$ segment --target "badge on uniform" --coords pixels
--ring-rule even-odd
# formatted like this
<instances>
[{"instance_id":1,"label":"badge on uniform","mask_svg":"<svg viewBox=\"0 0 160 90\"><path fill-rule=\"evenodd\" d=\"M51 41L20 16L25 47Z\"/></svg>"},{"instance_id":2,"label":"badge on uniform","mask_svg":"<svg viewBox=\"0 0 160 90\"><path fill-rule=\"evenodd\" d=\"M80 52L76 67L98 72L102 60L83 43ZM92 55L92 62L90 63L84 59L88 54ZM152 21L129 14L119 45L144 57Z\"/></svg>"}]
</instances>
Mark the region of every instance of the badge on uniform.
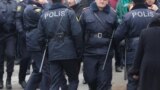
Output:
<instances>
[{"instance_id":1,"label":"badge on uniform","mask_svg":"<svg viewBox=\"0 0 160 90\"><path fill-rule=\"evenodd\" d=\"M17 6L17 12L21 11L22 7L21 6Z\"/></svg>"},{"instance_id":2,"label":"badge on uniform","mask_svg":"<svg viewBox=\"0 0 160 90\"><path fill-rule=\"evenodd\" d=\"M22 0L16 0L17 3L24 1Z\"/></svg>"},{"instance_id":3,"label":"badge on uniform","mask_svg":"<svg viewBox=\"0 0 160 90\"><path fill-rule=\"evenodd\" d=\"M35 12L40 13L41 11L41 9L35 9Z\"/></svg>"}]
</instances>

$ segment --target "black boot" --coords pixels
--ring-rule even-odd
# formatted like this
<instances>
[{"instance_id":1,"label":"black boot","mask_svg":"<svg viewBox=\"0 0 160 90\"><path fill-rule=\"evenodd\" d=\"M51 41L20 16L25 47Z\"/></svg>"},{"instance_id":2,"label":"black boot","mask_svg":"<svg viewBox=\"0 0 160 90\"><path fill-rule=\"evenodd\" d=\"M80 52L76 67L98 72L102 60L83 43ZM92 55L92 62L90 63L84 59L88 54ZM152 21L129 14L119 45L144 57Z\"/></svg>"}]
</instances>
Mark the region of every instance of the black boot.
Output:
<instances>
[{"instance_id":1,"label":"black boot","mask_svg":"<svg viewBox=\"0 0 160 90\"><path fill-rule=\"evenodd\" d=\"M0 89L3 89L3 74L0 74Z\"/></svg>"},{"instance_id":2,"label":"black boot","mask_svg":"<svg viewBox=\"0 0 160 90\"><path fill-rule=\"evenodd\" d=\"M3 81L0 81L0 89L3 89Z\"/></svg>"},{"instance_id":3,"label":"black boot","mask_svg":"<svg viewBox=\"0 0 160 90\"><path fill-rule=\"evenodd\" d=\"M24 81L19 81L19 83L23 89L25 88L27 83Z\"/></svg>"},{"instance_id":4,"label":"black boot","mask_svg":"<svg viewBox=\"0 0 160 90\"><path fill-rule=\"evenodd\" d=\"M122 72L123 71L121 66L116 66L115 69L116 72Z\"/></svg>"},{"instance_id":5,"label":"black boot","mask_svg":"<svg viewBox=\"0 0 160 90\"><path fill-rule=\"evenodd\" d=\"M12 89L11 79L12 73L8 73L7 75L6 86L7 89Z\"/></svg>"},{"instance_id":6,"label":"black boot","mask_svg":"<svg viewBox=\"0 0 160 90\"><path fill-rule=\"evenodd\" d=\"M6 88L8 89L12 89L11 80L6 80Z\"/></svg>"}]
</instances>

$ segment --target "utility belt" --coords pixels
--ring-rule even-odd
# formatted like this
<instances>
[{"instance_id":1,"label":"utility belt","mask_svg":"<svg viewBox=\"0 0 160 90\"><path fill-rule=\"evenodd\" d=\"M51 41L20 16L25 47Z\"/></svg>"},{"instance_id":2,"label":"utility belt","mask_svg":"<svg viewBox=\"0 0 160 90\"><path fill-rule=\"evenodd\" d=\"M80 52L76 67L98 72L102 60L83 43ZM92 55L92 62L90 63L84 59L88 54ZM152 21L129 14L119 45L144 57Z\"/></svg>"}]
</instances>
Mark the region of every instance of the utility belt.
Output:
<instances>
[{"instance_id":1,"label":"utility belt","mask_svg":"<svg viewBox=\"0 0 160 90\"><path fill-rule=\"evenodd\" d=\"M90 37L99 38L99 39L102 38L110 38L110 36L106 34L102 33L90 33L89 37L90 35Z\"/></svg>"},{"instance_id":2,"label":"utility belt","mask_svg":"<svg viewBox=\"0 0 160 90\"><path fill-rule=\"evenodd\" d=\"M59 32L54 35L52 35L52 37L47 38L50 40L63 41L64 41L65 36L66 37L70 38L69 34L65 32Z\"/></svg>"}]
</instances>

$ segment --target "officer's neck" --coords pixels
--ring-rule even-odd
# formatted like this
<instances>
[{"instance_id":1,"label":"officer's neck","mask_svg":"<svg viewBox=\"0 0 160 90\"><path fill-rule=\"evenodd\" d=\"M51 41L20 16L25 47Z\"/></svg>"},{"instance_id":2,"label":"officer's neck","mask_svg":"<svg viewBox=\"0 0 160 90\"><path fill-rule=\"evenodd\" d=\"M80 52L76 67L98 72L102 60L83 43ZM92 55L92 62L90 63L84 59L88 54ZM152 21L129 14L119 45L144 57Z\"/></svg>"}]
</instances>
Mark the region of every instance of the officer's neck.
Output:
<instances>
[{"instance_id":1,"label":"officer's neck","mask_svg":"<svg viewBox=\"0 0 160 90\"><path fill-rule=\"evenodd\" d=\"M104 8L98 7L99 11L103 11Z\"/></svg>"}]
</instances>

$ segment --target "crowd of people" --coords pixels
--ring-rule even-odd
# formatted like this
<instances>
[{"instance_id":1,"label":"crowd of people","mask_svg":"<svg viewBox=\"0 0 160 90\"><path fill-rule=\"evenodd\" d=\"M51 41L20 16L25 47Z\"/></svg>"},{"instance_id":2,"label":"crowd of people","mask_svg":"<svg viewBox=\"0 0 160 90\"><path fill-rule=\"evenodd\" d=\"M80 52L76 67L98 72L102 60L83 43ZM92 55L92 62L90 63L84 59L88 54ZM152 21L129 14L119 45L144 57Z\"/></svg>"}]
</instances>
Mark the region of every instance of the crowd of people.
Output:
<instances>
[{"instance_id":1,"label":"crowd of people","mask_svg":"<svg viewBox=\"0 0 160 90\"><path fill-rule=\"evenodd\" d=\"M160 46L160 40L159 42L160 34L160 11L159 6L160 2L157 0L16 0L0 0L0 89L4 88L3 80L4 66L7 67L6 72L7 72L6 87L8 89L12 89L12 76L14 69L14 62L16 58L20 58L19 79L19 83L24 90L35 90L38 88L41 90L77 90L79 84L79 80L78 76L80 71L81 65L83 68L84 81L88 86L89 90L112 90L112 60L115 56L115 72L125 72L125 77L128 81L127 86L127 90L160 90L160 71L159 73L160 65ZM31 63L34 71L30 75L30 79L26 81L26 72ZM4 61L8 62L4 65Z\"/></svg>"}]
</instances>

